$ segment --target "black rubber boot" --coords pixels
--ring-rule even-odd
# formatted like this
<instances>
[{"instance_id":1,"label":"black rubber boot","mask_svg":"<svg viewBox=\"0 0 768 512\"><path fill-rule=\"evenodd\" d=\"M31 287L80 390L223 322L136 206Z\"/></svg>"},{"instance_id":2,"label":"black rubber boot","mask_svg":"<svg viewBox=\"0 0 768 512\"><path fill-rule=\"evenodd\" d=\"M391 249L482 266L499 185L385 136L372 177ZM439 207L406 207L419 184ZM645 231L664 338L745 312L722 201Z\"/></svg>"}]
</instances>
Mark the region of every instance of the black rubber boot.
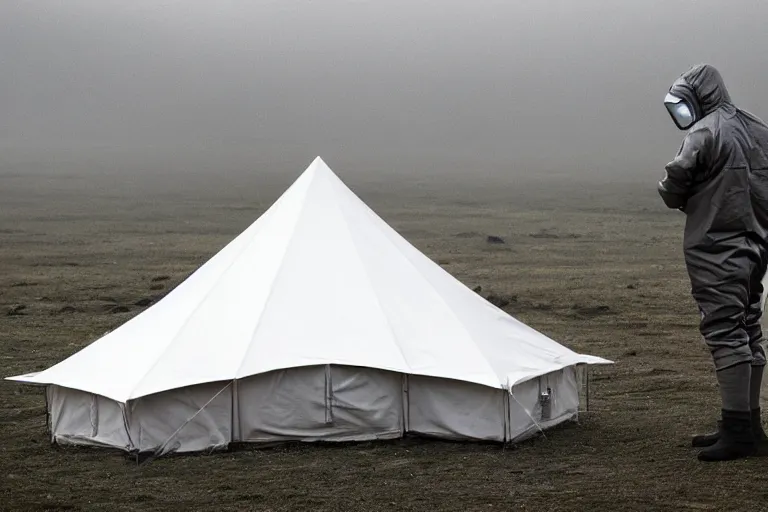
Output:
<instances>
[{"instance_id":1,"label":"black rubber boot","mask_svg":"<svg viewBox=\"0 0 768 512\"><path fill-rule=\"evenodd\" d=\"M752 413L748 411L730 411L723 409L722 414L721 428L718 440L711 446L703 449L698 455L698 459L705 462L726 461L748 457L756 453L756 444L753 430Z\"/></svg>"},{"instance_id":2,"label":"black rubber boot","mask_svg":"<svg viewBox=\"0 0 768 512\"><path fill-rule=\"evenodd\" d=\"M720 436L720 432L722 428L722 421L717 421L717 430L713 432L694 436L692 440L692 446L696 448L702 448L711 446L715 444L718 440Z\"/></svg>"},{"instance_id":3,"label":"black rubber boot","mask_svg":"<svg viewBox=\"0 0 768 512\"><path fill-rule=\"evenodd\" d=\"M760 456L768 456L768 439L762 425L761 410L762 409L758 408L751 411L751 422L752 430L756 446L756 450L755 455Z\"/></svg>"},{"instance_id":4,"label":"black rubber boot","mask_svg":"<svg viewBox=\"0 0 768 512\"><path fill-rule=\"evenodd\" d=\"M761 408L756 408L751 411L751 422L753 435L758 446L759 454L763 456L768 455L768 439L762 425L761 414ZM692 446L698 448L708 447L714 445L719 439L722 426L722 421L718 421L717 426L718 430L714 432L694 436L692 440Z\"/></svg>"}]
</instances>

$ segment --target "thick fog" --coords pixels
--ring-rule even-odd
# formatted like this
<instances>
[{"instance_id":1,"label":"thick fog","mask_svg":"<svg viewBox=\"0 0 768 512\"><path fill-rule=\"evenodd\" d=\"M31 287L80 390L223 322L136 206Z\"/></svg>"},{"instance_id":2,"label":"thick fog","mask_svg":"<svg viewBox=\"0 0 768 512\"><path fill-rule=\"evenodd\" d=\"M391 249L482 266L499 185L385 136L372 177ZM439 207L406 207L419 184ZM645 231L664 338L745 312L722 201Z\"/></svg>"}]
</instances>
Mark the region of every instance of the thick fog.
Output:
<instances>
[{"instance_id":1,"label":"thick fog","mask_svg":"<svg viewBox=\"0 0 768 512\"><path fill-rule=\"evenodd\" d=\"M170 167L225 171L272 169L302 170L317 154L344 170L418 172L551 173L655 176L676 151L681 138L661 104L670 82L694 63L709 62L721 69L735 102L759 116L768 118L768 70L766 63L768 4L759 0L651 0L620 2L611 0L463 1L335 1L70 0L22 1L0 2L0 163L53 162L84 167L104 165L149 171Z\"/></svg>"}]
</instances>

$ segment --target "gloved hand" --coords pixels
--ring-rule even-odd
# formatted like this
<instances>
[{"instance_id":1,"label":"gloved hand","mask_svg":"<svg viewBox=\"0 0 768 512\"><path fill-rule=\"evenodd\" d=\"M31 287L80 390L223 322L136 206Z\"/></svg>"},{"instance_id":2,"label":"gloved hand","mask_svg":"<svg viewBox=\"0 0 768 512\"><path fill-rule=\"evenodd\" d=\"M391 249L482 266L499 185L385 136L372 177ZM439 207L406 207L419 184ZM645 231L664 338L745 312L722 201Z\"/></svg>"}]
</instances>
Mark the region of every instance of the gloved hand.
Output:
<instances>
[{"instance_id":1,"label":"gloved hand","mask_svg":"<svg viewBox=\"0 0 768 512\"><path fill-rule=\"evenodd\" d=\"M664 180L658 182L657 189L666 206L671 209L677 209L684 211L687 202L687 198L681 195L669 191L665 185Z\"/></svg>"}]
</instances>

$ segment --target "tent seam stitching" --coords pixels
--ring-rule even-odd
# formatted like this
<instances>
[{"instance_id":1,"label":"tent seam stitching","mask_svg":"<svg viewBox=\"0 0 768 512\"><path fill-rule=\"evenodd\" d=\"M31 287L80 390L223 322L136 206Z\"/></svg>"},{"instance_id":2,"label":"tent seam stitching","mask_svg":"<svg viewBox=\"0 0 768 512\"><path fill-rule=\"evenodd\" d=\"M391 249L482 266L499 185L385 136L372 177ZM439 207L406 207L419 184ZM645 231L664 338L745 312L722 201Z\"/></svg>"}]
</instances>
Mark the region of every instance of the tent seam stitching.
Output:
<instances>
[{"instance_id":1,"label":"tent seam stitching","mask_svg":"<svg viewBox=\"0 0 768 512\"><path fill-rule=\"evenodd\" d=\"M379 309L392 335L396 347L403 361L412 375L412 369L400 345L398 337L383 307L383 304L374 285L367 267L364 262L351 229L343 208L338 201L334 203L341 216L346 229L359 260L365 276L373 291L373 295L379 307ZM334 195L337 195L334 184L329 183L334 191Z\"/></svg>"},{"instance_id":2,"label":"tent seam stitching","mask_svg":"<svg viewBox=\"0 0 768 512\"><path fill-rule=\"evenodd\" d=\"M283 271L285 267L285 258L293 244L295 239L295 231L304 213L306 201L302 201L301 206L297 215L293 227L291 236L284 250L274 278L271 283L269 291L265 299L263 308L254 328L251 333L249 342L240 360L240 362L234 374L233 379L240 379L239 375L246 358L252 347L253 340L261 326L267 307L275 289L275 285ZM307 186L304 197L306 198L306 193L309 189L312 183L317 177L316 170L310 182ZM250 375L257 375L255 373Z\"/></svg>"},{"instance_id":3,"label":"tent seam stitching","mask_svg":"<svg viewBox=\"0 0 768 512\"><path fill-rule=\"evenodd\" d=\"M452 308L434 286L432 282L421 273L409 256L405 254L401 251L397 250L396 253L401 255L404 260L415 270L417 275L427 284L429 288L447 308L451 315L462 328L472 342L472 345L476 352L479 353L483 361L494 376L498 379L498 376L492 366L489 364L485 355L479 348L465 323L455 314ZM385 222L367 205L361 201L365 208L366 213L374 218L380 220L391 229L396 232L394 229ZM492 386L462 379L455 379L486 386L495 389L504 389L503 383L499 382L498 386ZM397 249L396 245L383 228L381 231L388 243ZM432 264L436 264L431 259L424 255ZM403 237L403 238L410 246L412 244ZM451 278L456 279L452 275L448 274Z\"/></svg>"}]
</instances>

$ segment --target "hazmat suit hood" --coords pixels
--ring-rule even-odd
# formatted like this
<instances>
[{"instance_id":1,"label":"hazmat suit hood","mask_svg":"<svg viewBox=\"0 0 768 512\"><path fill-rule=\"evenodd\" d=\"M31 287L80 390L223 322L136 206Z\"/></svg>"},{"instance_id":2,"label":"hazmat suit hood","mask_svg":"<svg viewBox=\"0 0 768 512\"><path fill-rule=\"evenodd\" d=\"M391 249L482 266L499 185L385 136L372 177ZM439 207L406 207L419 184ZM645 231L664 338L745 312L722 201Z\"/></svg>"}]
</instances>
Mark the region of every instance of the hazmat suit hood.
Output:
<instances>
[{"instance_id":1,"label":"hazmat suit hood","mask_svg":"<svg viewBox=\"0 0 768 512\"><path fill-rule=\"evenodd\" d=\"M721 108L733 108L731 98L721 75L717 69L708 64L701 64L691 68L677 79L670 88L665 103L679 129L687 130L693 126L699 121ZM681 106L685 111L690 110L690 123L680 122L677 112Z\"/></svg>"}]
</instances>

